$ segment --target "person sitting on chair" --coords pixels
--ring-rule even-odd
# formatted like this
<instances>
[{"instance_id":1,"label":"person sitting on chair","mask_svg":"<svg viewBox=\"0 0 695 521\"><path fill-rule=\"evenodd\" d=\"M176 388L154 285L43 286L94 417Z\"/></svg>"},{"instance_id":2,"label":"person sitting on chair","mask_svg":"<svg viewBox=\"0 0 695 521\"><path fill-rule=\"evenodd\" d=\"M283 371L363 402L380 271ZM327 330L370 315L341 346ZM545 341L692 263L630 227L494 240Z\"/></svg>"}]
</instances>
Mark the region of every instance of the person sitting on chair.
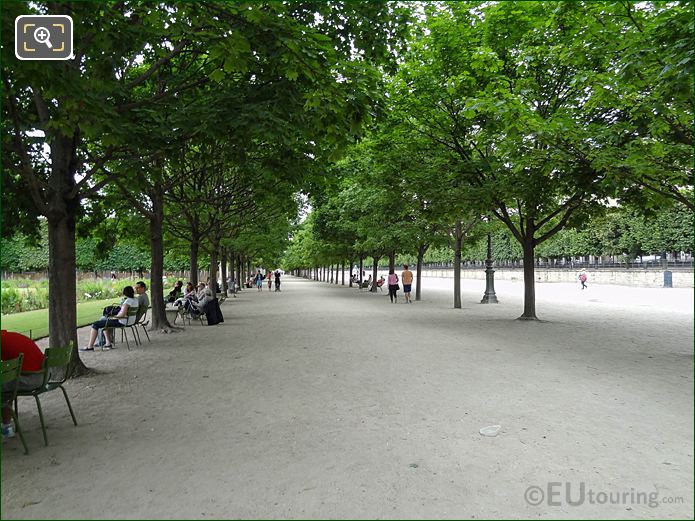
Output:
<instances>
[{"instance_id":1,"label":"person sitting on chair","mask_svg":"<svg viewBox=\"0 0 695 521\"><path fill-rule=\"evenodd\" d=\"M197 302L191 301L191 307L192 312L196 314L200 314L204 313L204 308L207 303L212 301L215 298L210 288L204 288L202 293L203 297L198 300Z\"/></svg>"},{"instance_id":2,"label":"person sitting on chair","mask_svg":"<svg viewBox=\"0 0 695 521\"><path fill-rule=\"evenodd\" d=\"M137 318L138 320L146 313L149 308L150 304L149 298L146 292L147 288L145 281L137 281L135 287L135 291L137 295L137 299L139 304Z\"/></svg>"},{"instance_id":3,"label":"person sitting on chair","mask_svg":"<svg viewBox=\"0 0 695 521\"><path fill-rule=\"evenodd\" d=\"M177 306L185 305L186 299L197 298L197 294L195 288L190 280L186 285L186 286L183 292L183 296L180 297L173 303L174 307L179 307Z\"/></svg>"},{"instance_id":4,"label":"person sitting on chair","mask_svg":"<svg viewBox=\"0 0 695 521\"><path fill-rule=\"evenodd\" d=\"M79 350L84 351L94 351L94 346L99 330L104 329L104 333L106 344L102 347L105 349L111 349L111 341L109 337L108 330L104 328L110 328L121 327L134 324L136 320L136 315L129 316L129 309L139 309L139 303L135 296L134 288L131 286L126 286L123 290L123 295L125 299L121 305L119 312L113 317L105 317L93 323L88 346Z\"/></svg>"},{"instance_id":5,"label":"person sitting on chair","mask_svg":"<svg viewBox=\"0 0 695 521\"><path fill-rule=\"evenodd\" d=\"M11 360L23 355L21 371L25 372L36 372L41 370L44 357L44 355L35 342L28 337L19 333L1 330L1 350L2 360ZM40 386L43 381L43 374L24 374L19 377L18 389L25 391L34 389ZM10 406L2 408L2 439L14 437L15 429L11 422L12 417ZM3 386L2 392L11 391Z\"/></svg>"},{"instance_id":6,"label":"person sitting on chair","mask_svg":"<svg viewBox=\"0 0 695 521\"><path fill-rule=\"evenodd\" d=\"M174 302L181 296L183 283L181 280L177 281L173 290L169 293L167 298L167 302L173 303Z\"/></svg>"}]
</instances>

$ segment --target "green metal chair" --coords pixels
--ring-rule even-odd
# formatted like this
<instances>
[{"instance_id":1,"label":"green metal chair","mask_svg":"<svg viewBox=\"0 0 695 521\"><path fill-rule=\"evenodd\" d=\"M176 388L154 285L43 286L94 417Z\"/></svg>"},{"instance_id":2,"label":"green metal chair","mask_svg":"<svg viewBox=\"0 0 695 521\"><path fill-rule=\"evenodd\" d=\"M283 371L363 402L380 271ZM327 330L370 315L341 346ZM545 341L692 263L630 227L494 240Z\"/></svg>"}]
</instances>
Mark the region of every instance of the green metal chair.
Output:
<instances>
[{"instance_id":1,"label":"green metal chair","mask_svg":"<svg viewBox=\"0 0 695 521\"><path fill-rule=\"evenodd\" d=\"M43 434L45 445L48 445L44 419L39 398L40 395L54 390L60 388L66 401L71 416L75 427L77 422L70 402L66 391L63 385L71 373L72 369L73 346L72 343L64 347L55 347L46 349L41 371L35 372L26 372L22 374L43 374L43 380L42 384L34 389L28 390L21 390L17 392L17 397L24 396L33 396L36 402ZM15 400L15 416L18 416L18 405L16 397Z\"/></svg>"},{"instance_id":2,"label":"green metal chair","mask_svg":"<svg viewBox=\"0 0 695 521\"><path fill-rule=\"evenodd\" d=\"M128 350L130 350L130 347L128 339L128 335L126 333L126 329L131 329L133 337L136 345L139 345L138 339L136 336L136 332L134 328L135 324L132 324L128 326L111 327L109 326L104 327L103 331L111 331L111 337L112 347L116 342L116 330L121 329L121 343L125 340ZM129 308L127 317L137 317L138 309L140 308ZM108 317L112 319L115 317ZM102 348L103 351L103 345Z\"/></svg>"},{"instance_id":3,"label":"green metal chair","mask_svg":"<svg viewBox=\"0 0 695 521\"><path fill-rule=\"evenodd\" d=\"M133 323L121 327L121 343L125 337L128 350L130 350L128 339L127 330L130 330L131 332L136 346L140 345L139 339L137 335L137 325L139 320L138 313L139 307L135 308L129 308L127 316L129 320L133 319Z\"/></svg>"},{"instance_id":4,"label":"green metal chair","mask_svg":"<svg viewBox=\"0 0 695 521\"><path fill-rule=\"evenodd\" d=\"M134 330L136 333L141 345L142 343L138 329L138 327L142 328L149 342L151 342L147 331L147 327L149 324L147 317L148 309L146 309L139 318L135 325Z\"/></svg>"},{"instance_id":5,"label":"green metal chair","mask_svg":"<svg viewBox=\"0 0 695 521\"><path fill-rule=\"evenodd\" d=\"M21 353L18 358L6 361L2 361L0 372L0 381L3 389L1 403L2 408L9 407L15 424L16 431L24 448L24 453L28 455L28 448L18 421L18 414L11 408L16 399L23 355Z\"/></svg>"}]
</instances>

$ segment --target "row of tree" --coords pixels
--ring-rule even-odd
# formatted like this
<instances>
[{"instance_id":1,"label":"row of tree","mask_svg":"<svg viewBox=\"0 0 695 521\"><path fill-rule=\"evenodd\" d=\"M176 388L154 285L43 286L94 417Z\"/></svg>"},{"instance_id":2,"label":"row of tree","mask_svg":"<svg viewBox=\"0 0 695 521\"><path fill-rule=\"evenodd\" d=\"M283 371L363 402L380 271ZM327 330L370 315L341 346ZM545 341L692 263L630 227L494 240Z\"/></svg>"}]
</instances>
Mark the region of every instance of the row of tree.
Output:
<instances>
[{"instance_id":1,"label":"row of tree","mask_svg":"<svg viewBox=\"0 0 695 521\"><path fill-rule=\"evenodd\" d=\"M203 250L209 255L210 277L216 279L218 260L248 270L251 259L279 250L297 211L297 193L319 190L325 180L323 166L355 140L372 117L380 94L381 71L391 68L411 11L395 4L327 2L262 2L250 4L206 1L193 4L174 2L125 1L113 3L2 2L3 145L3 235L8 236L19 230L31 235L37 228L37 218L46 219L49 248L49 324L51 345L77 344L75 287L76 239L82 229L107 241L129 236L149 241L153 328L169 327L163 307L162 275L166 245L188 249L192 269ZM61 62L18 61L12 53L15 17L28 14L66 14L74 20L74 59Z\"/></svg>"},{"instance_id":2,"label":"row of tree","mask_svg":"<svg viewBox=\"0 0 695 521\"><path fill-rule=\"evenodd\" d=\"M453 243L454 266L459 267L465 243L475 243L494 227L493 220L505 227L523 259L525 292L523 319L535 319L534 258L544 248L544 256L626 250L631 255L666 246L659 236L667 235L671 220L643 233L620 233L620 219L633 212L644 214L675 204L687 209L684 219L692 228L692 28L692 9L685 4L663 3L530 2L466 3L425 4L407 51L401 56L397 72L387 76L384 115L368 137L331 170L339 181L311 201L315 212L298 233L286 258L288 266L308 268L372 256L375 270L380 258L388 255L391 268L398 253L415 255L419 267L427 250L436 244ZM680 235L667 249L690 251L691 234ZM592 218L598 225L593 237L588 231L569 231L559 240L561 230L582 230ZM460 307L460 273L454 275L454 306ZM626 212L610 211L617 202Z\"/></svg>"},{"instance_id":3,"label":"row of tree","mask_svg":"<svg viewBox=\"0 0 695 521\"><path fill-rule=\"evenodd\" d=\"M693 211L681 206L671 206L656 210L654 215L644 216L643 212L627 207L609 209L606 214L592 217L579 229L565 228L536 248L536 259L542 259L546 261L574 259L592 256L617 263L630 263L645 256L669 254L673 258L679 258L683 254L693 256ZM515 239L501 223L494 222L491 228L492 240L492 259L503 262L518 261L523 258L523 252ZM484 261L487 256L487 241L485 237L463 244L462 257L464 261ZM448 244L446 247L430 248L424 256L424 263L452 263L454 249ZM415 263L415 257L400 255L397 262Z\"/></svg>"},{"instance_id":4,"label":"row of tree","mask_svg":"<svg viewBox=\"0 0 695 521\"><path fill-rule=\"evenodd\" d=\"M579 228L593 216L605 213L610 199L645 211L672 203L692 209L692 15L686 3L504 2L369 3L361 2L158 3L129 0L107 4L92 3L2 2L3 148L3 237L36 234L42 218L48 230L50 344L76 343L75 280L78 235L94 237L105 245L130 240L149 246L154 328L167 327L161 283L166 251L187 252L190 271L196 275L201 257L209 259L209 275L215 279L219 260L224 273L232 266L241 280L257 258L277 259L306 196L312 209L306 224L296 232L286 258L287 266L309 269L332 262L388 256L392 265L398 252L415 254L420 262L428 248L453 242L455 262L461 259L462 246L484 235L496 220L504 225L523 253L525 288L524 319L536 318L533 269L536 250L565 228ZM13 20L20 14L69 14L75 22L75 58L64 62L17 61L12 53ZM460 307L460 279L455 277L455 305Z\"/></svg>"}]
</instances>

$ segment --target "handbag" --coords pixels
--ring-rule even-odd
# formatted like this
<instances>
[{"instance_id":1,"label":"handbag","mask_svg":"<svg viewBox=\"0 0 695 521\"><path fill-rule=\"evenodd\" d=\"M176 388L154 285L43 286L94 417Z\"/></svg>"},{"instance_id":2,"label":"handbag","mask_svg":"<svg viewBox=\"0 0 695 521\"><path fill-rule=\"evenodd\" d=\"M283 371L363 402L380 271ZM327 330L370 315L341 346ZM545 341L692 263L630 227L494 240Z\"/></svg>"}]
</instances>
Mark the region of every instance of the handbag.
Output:
<instances>
[{"instance_id":1,"label":"handbag","mask_svg":"<svg viewBox=\"0 0 695 521\"><path fill-rule=\"evenodd\" d=\"M103 310L103 315L107 317L116 315L118 314L120 310L120 306L114 305L109 305L111 306L106 306Z\"/></svg>"},{"instance_id":2,"label":"handbag","mask_svg":"<svg viewBox=\"0 0 695 521\"><path fill-rule=\"evenodd\" d=\"M397 284L396 287L396 291L399 291L401 289L399 284Z\"/></svg>"}]
</instances>

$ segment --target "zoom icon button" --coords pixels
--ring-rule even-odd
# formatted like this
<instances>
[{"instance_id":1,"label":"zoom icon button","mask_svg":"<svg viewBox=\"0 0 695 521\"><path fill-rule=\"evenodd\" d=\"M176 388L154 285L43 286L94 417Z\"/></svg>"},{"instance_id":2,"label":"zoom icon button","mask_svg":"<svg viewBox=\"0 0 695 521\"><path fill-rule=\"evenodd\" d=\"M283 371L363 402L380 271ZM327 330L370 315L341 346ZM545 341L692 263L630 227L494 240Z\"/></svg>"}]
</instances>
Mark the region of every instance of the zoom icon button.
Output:
<instances>
[{"instance_id":1,"label":"zoom icon button","mask_svg":"<svg viewBox=\"0 0 695 521\"><path fill-rule=\"evenodd\" d=\"M73 59L73 22L71 17L66 15L23 15L17 17L15 21L15 56L21 60L62 60Z\"/></svg>"}]
</instances>

